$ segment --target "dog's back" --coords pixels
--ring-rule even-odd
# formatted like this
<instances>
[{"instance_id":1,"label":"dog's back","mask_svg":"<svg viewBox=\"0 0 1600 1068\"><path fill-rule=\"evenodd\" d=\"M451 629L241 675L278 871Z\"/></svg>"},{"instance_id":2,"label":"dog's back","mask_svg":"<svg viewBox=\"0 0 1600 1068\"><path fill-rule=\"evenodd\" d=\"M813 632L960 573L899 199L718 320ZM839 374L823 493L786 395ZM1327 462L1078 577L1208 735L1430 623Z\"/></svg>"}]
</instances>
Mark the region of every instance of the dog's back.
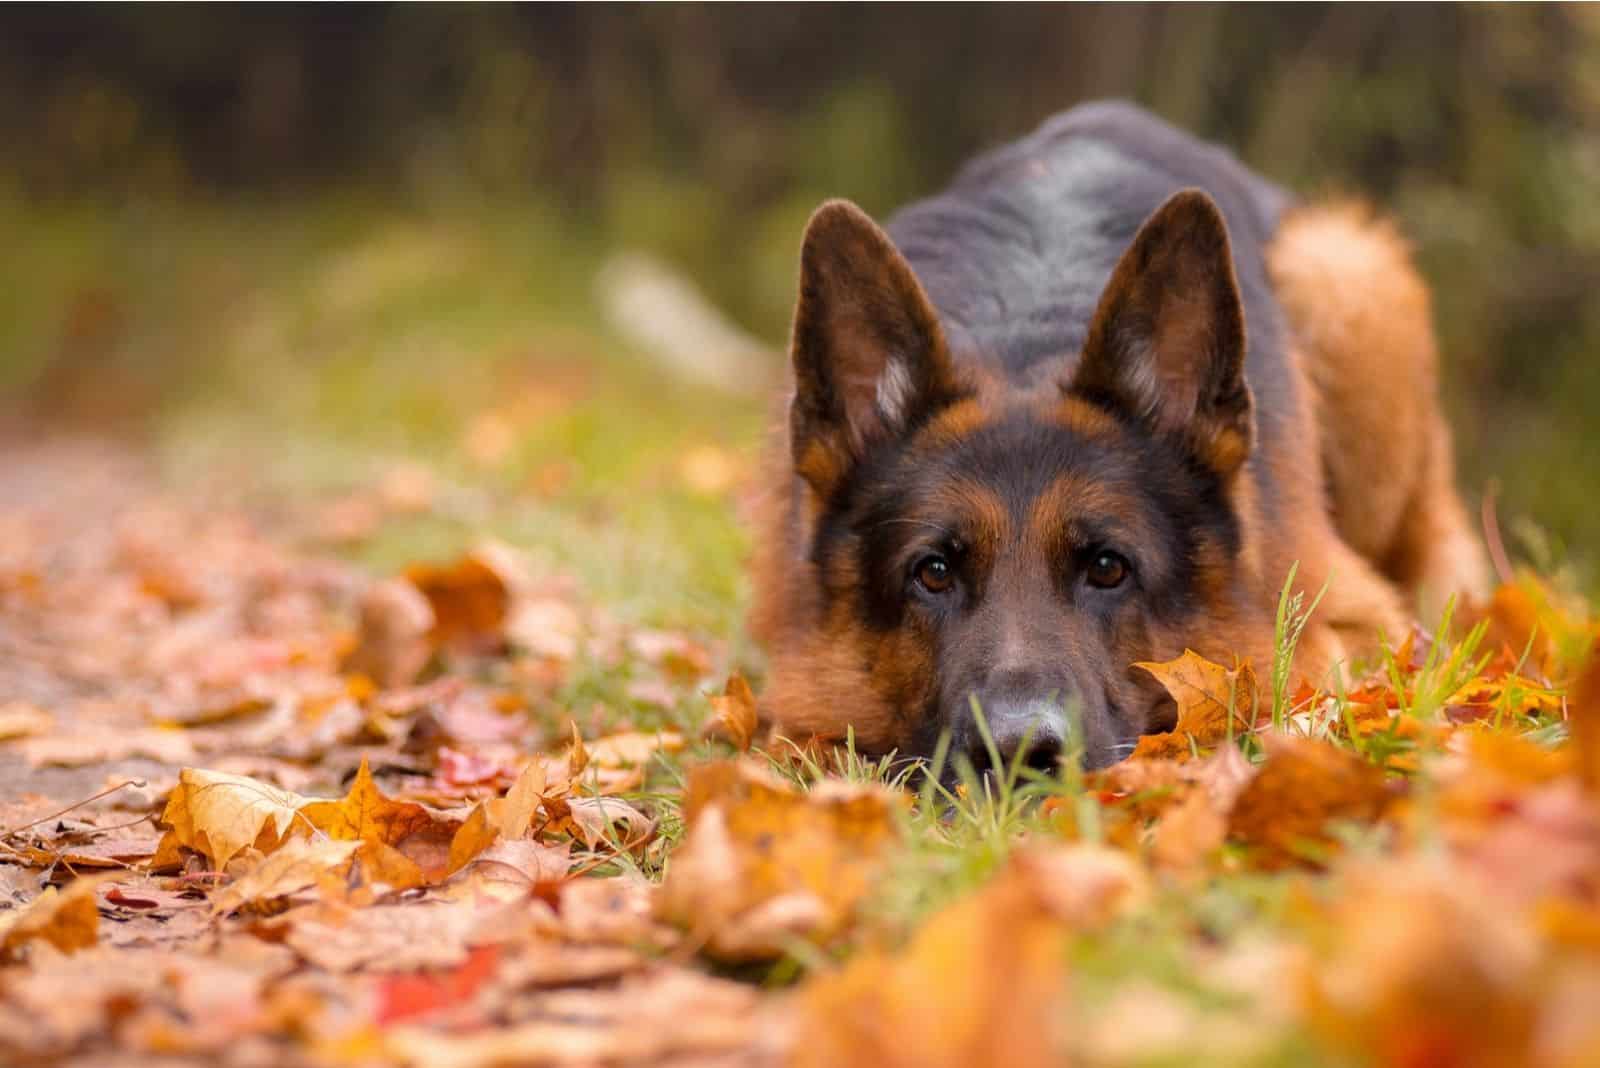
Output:
<instances>
[{"instance_id":1,"label":"dog's back","mask_svg":"<svg viewBox=\"0 0 1600 1068\"><path fill-rule=\"evenodd\" d=\"M969 162L945 191L900 209L885 227L916 272L942 319L953 350L959 356L996 362L1014 377L1025 377L1042 362L1076 355L1107 278L1141 225L1168 197L1185 188L1201 188L1216 201L1228 225L1253 351L1272 352L1282 345L1281 319L1268 281L1265 250L1291 200L1285 191L1247 170L1230 154L1178 130L1125 102L1102 102L1077 107L1054 118L1026 137Z\"/></svg>"}]
</instances>

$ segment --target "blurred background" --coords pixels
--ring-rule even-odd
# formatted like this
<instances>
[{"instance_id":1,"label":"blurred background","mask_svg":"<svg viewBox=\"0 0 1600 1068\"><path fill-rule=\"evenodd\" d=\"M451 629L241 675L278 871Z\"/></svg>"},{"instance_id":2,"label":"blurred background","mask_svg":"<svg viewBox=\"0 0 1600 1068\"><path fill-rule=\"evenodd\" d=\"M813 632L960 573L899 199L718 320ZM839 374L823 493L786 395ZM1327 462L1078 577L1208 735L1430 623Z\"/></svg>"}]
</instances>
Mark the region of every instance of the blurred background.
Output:
<instances>
[{"instance_id":1,"label":"blurred background","mask_svg":"<svg viewBox=\"0 0 1600 1068\"><path fill-rule=\"evenodd\" d=\"M0 23L0 412L13 429L95 429L146 442L174 477L202 480L231 465L246 476L214 479L230 493L277 484L327 495L333 539L341 521L384 564L496 524L646 614L724 624L737 609L739 536L729 507L758 440L791 306L799 230L820 198L847 195L877 214L940 186L964 158L1086 98L1124 96L1233 149L1258 170L1304 194L1361 194L1401 220L1433 285L1464 487L1474 505L1496 485L1499 522L1514 555L1591 587L1600 518L1592 493L1600 457L1600 300L1600 10L1586 5L763 6L271 6L5 7ZM347 494L376 480L400 498L456 487L400 533L371 535Z\"/></svg>"}]
</instances>

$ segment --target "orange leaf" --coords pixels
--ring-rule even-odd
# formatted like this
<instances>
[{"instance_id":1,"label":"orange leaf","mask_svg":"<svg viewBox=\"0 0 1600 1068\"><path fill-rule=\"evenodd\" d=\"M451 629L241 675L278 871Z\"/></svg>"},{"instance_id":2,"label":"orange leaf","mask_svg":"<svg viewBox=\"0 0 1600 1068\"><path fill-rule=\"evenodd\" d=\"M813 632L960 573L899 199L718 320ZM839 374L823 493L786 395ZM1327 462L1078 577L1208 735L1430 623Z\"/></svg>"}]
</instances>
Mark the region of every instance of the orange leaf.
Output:
<instances>
[{"instance_id":1,"label":"orange leaf","mask_svg":"<svg viewBox=\"0 0 1600 1068\"><path fill-rule=\"evenodd\" d=\"M735 673L728 678L723 695L711 696L710 701L714 715L702 732L704 737L726 740L742 753L750 748L758 723L757 705L752 690L742 675Z\"/></svg>"},{"instance_id":2,"label":"orange leaf","mask_svg":"<svg viewBox=\"0 0 1600 1068\"><path fill-rule=\"evenodd\" d=\"M1230 735L1248 732L1254 726L1257 688L1253 670L1247 662L1231 671L1189 650L1178 658L1164 663L1141 662L1134 665L1153 675L1171 695L1177 706L1177 722L1173 732L1141 736L1133 754L1134 758L1186 760L1191 756L1193 746L1209 747L1226 740Z\"/></svg>"},{"instance_id":3,"label":"orange leaf","mask_svg":"<svg viewBox=\"0 0 1600 1068\"><path fill-rule=\"evenodd\" d=\"M1569 731L1581 779L1590 796L1600 800L1600 647L1590 653L1587 665L1573 688L1569 705Z\"/></svg>"},{"instance_id":4,"label":"orange leaf","mask_svg":"<svg viewBox=\"0 0 1600 1068\"><path fill-rule=\"evenodd\" d=\"M672 857L658 903L661 917L702 935L711 953L728 960L776 957L793 938L828 939L847 926L870 887L899 828L893 814L900 797L883 788L828 781L803 794L753 764L728 761L695 768L688 781L683 808L689 831Z\"/></svg>"},{"instance_id":5,"label":"orange leaf","mask_svg":"<svg viewBox=\"0 0 1600 1068\"><path fill-rule=\"evenodd\" d=\"M1333 820L1373 821L1381 814L1388 800L1383 771L1359 758L1326 742L1287 735L1265 735L1269 758L1256 776L1247 783L1234 804L1228 820L1229 836L1252 847L1252 857L1260 867L1277 868L1310 861L1314 863L1337 843L1326 832L1326 825Z\"/></svg>"},{"instance_id":6,"label":"orange leaf","mask_svg":"<svg viewBox=\"0 0 1600 1068\"><path fill-rule=\"evenodd\" d=\"M413 802L397 802L383 795L372 778L367 760L363 758L357 776L345 798L337 801L314 801L304 805L300 812L316 827L337 840L377 841L393 846L434 822L434 817L422 806Z\"/></svg>"}]
</instances>

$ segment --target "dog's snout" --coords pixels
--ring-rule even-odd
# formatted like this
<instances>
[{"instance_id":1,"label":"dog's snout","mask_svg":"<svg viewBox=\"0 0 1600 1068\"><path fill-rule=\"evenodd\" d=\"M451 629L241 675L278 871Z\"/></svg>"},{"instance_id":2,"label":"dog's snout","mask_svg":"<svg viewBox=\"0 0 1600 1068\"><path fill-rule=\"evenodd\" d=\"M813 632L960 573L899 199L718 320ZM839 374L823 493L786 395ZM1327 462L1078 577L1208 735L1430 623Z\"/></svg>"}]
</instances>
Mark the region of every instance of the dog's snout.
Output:
<instances>
[{"instance_id":1,"label":"dog's snout","mask_svg":"<svg viewBox=\"0 0 1600 1068\"><path fill-rule=\"evenodd\" d=\"M1054 774L1068 748L1069 722L1063 701L1054 693L1047 695L998 695L986 701L980 696L975 715L982 715L995 751L992 755L980 732L975 730L967 748L975 767L981 770L989 767L995 754L999 757L1002 773L1014 766L1029 767L1048 774Z\"/></svg>"}]
</instances>

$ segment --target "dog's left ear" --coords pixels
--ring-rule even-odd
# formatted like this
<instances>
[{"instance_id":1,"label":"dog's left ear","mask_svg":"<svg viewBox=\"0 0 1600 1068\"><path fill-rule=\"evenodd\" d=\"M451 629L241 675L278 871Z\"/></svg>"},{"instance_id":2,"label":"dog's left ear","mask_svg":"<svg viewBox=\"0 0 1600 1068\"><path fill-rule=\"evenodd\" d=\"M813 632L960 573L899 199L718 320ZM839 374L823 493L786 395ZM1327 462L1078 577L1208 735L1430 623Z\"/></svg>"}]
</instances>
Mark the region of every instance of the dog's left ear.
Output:
<instances>
[{"instance_id":1,"label":"dog's left ear","mask_svg":"<svg viewBox=\"0 0 1600 1068\"><path fill-rule=\"evenodd\" d=\"M1249 454L1253 439L1252 399L1244 374L1246 343L1244 318L1225 222L1213 199L1196 189L1175 193L1145 222L1112 273L1090 325L1081 360L1067 388L1077 395L1139 419L1156 432L1180 436L1202 462L1225 478L1235 473Z\"/></svg>"}]
</instances>

